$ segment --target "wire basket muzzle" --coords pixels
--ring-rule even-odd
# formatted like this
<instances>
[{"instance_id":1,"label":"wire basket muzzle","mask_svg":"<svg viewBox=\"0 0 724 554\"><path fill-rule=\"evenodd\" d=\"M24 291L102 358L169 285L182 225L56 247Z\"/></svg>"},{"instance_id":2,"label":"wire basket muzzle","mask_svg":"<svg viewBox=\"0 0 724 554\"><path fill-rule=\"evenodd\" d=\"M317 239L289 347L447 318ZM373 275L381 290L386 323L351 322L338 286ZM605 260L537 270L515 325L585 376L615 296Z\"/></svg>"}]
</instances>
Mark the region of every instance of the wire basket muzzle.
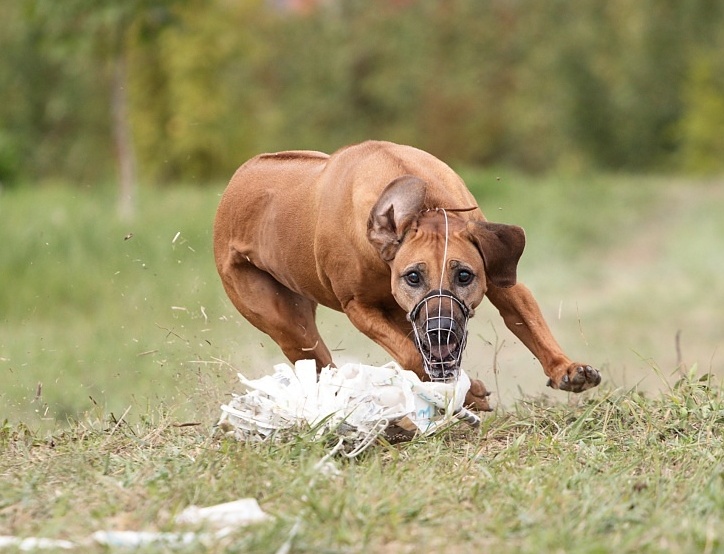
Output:
<instances>
[{"instance_id":1,"label":"wire basket muzzle","mask_svg":"<svg viewBox=\"0 0 724 554\"><path fill-rule=\"evenodd\" d=\"M415 343L423 359L423 367L432 381L447 381L458 377L463 352L466 345L468 330L468 323L470 311L464 303L447 290L433 290L424 297L410 312L408 316L412 324Z\"/></svg>"}]
</instances>

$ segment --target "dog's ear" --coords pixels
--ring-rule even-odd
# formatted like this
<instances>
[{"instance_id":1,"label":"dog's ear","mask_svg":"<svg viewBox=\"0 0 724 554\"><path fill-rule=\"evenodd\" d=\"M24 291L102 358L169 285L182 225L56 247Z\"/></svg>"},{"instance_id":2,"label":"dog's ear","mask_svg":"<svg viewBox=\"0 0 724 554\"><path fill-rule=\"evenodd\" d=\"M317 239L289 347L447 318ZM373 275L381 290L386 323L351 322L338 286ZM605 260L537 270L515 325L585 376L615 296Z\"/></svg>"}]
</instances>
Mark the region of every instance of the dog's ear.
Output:
<instances>
[{"instance_id":1,"label":"dog's ear","mask_svg":"<svg viewBox=\"0 0 724 554\"><path fill-rule=\"evenodd\" d=\"M473 240L481 254L485 265L486 277L492 284L498 287L507 288L516 284L517 276L517 265L525 246L525 233L521 227L511 225L487 222L470 222L469 229Z\"/></svg>"},{"instance_id":2,"label":"dog's ear","mask_svg":"<svg viewBox=\"0 0 724 554\"><path fill-rule=\"evenodd\" d=\"M369 216L367 227L367 236L369 241L378 251L383 260L389 262L394 258L405 234L413 223L424 206L427 186L423 180L410 175L405 175L397 178L388 184L372 209Z\"/></svg>"}]
</instances>

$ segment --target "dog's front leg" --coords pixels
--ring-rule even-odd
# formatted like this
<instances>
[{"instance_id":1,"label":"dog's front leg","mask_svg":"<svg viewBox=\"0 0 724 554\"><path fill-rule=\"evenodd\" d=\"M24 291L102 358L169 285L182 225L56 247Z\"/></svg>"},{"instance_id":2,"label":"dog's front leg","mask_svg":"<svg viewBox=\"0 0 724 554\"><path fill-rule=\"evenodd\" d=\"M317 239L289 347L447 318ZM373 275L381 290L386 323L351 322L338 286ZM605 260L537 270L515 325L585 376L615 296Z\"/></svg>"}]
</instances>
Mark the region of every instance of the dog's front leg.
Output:
<instances>
[{"instance_id":1,"label":"dog's front leg","mask_svg":"<svg viewBox=\"0 0 724 554\"><path fill-rule=\"evenodd\" d=\"M422 358L411 338L412 328L404 313L401 309L391 313L376 307L353 300L344 305L344 311L352 323L363 333L382 347L405 369L414 371L421 380L428 380L429 378L423 368ZM488 400L490 394L480 380L473 379L465 400L465 406L481 411L492 411Z\"/></svg>"},{"instance_id":2,"label":"dog's front leg","mask_svg":"<svg viewBox=\"0 0 724 554\"><path fill-rule=\"evenodd\" d=\"M414 371L421 379L425 379L426 375L423 368L421 356L410 337L412 328L400 310L400 315L393 315L375 306L366 304L352 299L344 307L344 312L356 328L383 348L405 369Z\"/></svg>"},{"instance_id":3,"label":"dog's front leg","mask_svg":"<svg viewBox=\"0 0 724 554\"><path fill-rule=\"evenodd\" d=\"M499 311L506 325L540 361L545 373L549 378L548 385L553 388L574 392L581 392L598 385L601 380L599 372L589 365L574 362L566 356L552 334L532 293L521 282L509 288L501 288L491 285L486 294Z\"/></svg>"}]
</instances>

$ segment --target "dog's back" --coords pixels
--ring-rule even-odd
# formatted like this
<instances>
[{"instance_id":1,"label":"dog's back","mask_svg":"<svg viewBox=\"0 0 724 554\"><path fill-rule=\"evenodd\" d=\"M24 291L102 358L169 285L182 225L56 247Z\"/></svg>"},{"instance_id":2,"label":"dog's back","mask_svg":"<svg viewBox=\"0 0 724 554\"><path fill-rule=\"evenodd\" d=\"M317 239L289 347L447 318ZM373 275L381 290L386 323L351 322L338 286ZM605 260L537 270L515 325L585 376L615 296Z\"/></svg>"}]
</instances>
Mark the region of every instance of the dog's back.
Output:
<instances>
[{"instance_id":1,"label":"dog's back","mask_svg":"<svg viewBox=\"0 0 724 554\"><path fill-rule=\"evenodd\" d=\"M241 256L258 268L268 273L288 288L335 309L341 309L328 271L339 273L338 265L342 259L348 265L345 273L348 279L369 279L372 274L387 276L390 271L366 237L367 222L372 208L389 182L403 175L415 175L428 181L427 207L466 208L477 206L475 200L458 175L442 161L419 149L382 141L367 141L340 149L331 155L313 151L289 151L256 156L240 167L232 178L222 198L217 214L214 231L214 251L219 269ZM466 217L481 219L479 209Z\"/></svg>"}]
</instances>

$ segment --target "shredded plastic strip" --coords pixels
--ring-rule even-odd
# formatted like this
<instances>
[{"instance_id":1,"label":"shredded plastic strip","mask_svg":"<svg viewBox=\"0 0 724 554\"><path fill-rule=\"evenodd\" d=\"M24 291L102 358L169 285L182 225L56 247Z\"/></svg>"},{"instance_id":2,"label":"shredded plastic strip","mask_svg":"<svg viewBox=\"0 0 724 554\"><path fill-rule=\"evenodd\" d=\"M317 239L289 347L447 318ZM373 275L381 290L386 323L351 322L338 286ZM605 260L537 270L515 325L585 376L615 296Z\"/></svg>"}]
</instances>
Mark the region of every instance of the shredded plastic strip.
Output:
<instances>
[{"instance_id":1,"label":"shredded plastic strip","mask_svg":"<svg viewBox=\"0 0 724 554\"><path fill-rule=\"evenodd\" d=\"M315 437L321 438L335 432L344 438L344 454L349 457L359 455L391 427L395 426L421 434L431 434L461 419L474 427L480 424L480 418L463 407L463 402L470 385L470 379L462 369L457 380L449 382L422 382L413 372L404 370L393 362L380 367L354 363L346 364L338 368L330 367L324 368L317 379L315 362L311 360L297 361L293 368L286 364L274 365L274 373L251 381L239 373L240 382L247 388L246 393L234 396L231 402L221 406L221 415L218 425L227 435L246 441L264 440L276 431L304 427L315 430Z\"/></svg>"}]
</instances>

